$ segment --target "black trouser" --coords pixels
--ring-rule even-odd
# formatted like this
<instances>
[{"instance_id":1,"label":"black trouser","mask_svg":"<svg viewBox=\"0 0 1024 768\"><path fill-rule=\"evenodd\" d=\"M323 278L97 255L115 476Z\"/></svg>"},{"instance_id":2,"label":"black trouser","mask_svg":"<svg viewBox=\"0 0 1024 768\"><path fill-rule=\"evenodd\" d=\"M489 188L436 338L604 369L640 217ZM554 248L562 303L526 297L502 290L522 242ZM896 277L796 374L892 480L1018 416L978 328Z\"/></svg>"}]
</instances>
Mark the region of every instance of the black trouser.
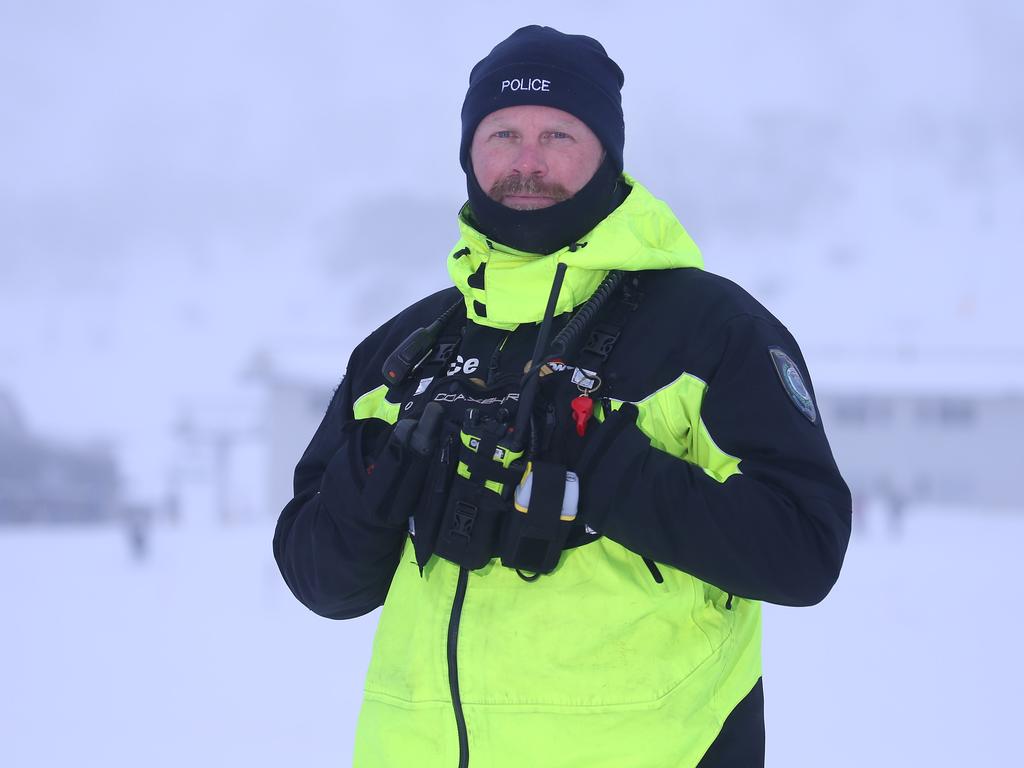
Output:
<instances>
[{"instance_id":1,"label":"black trouser","mask_svg":"<svg viewBox=\"0 0 1024 768\"><path fill-rule=\"evenodd\" d=\"M697 768L764 768L765 753L764 706L762 681L759 679L749 694L735 707L726 720L719 734L699 763Z\"/></svg>"}]
</instances>

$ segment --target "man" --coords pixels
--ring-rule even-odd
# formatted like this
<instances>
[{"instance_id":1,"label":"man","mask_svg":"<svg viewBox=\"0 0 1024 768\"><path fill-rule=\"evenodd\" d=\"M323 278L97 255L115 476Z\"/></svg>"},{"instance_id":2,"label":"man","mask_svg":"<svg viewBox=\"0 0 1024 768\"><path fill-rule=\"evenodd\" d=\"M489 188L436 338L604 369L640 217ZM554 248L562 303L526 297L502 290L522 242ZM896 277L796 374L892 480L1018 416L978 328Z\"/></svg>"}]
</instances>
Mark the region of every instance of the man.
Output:
<instances>
[{"instance_id":1,"label":"man","mask_svg":"<svg viewBox=\"0 0 1024 768\"><path fill-rule=\"evenodd\" d=\"M470 198L458 217L462 235L447 262L455 286L408 307L358 345L323 422L295 471L295 497L282 513L274 540L275 557L293 594L311 609L332 619L359 616L383 604L356 739L356 766L591 766L763 766L764 743L759 601L808 606L823 599L839 574L850 531L850 495L832 459L799 349L783 325L738 286L702 270L701 254L670 210L623 171L622 72L596 40L535 26L515 31L473 69L464 105L461 157Z\"/></svg>"}]
</instances>

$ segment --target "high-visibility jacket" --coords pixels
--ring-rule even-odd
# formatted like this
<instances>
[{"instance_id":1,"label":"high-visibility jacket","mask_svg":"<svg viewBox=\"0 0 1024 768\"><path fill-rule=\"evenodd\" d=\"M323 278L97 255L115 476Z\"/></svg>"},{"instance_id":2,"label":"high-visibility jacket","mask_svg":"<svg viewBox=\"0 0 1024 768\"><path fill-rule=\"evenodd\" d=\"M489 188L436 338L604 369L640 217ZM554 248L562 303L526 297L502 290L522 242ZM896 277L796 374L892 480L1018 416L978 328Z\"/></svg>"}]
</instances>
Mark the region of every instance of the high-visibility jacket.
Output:
<instances>
[{"instance_id":1,"label":"high-visibility jacket","mask_svg":"<svg viewBox=\"0 0 1024 768\"><path fill-rule=\"evenodd\" d=\"M460 217L462 236L448 259L455 287L417 302L370 335L353 353L345 377L295 474L295 497L282 513L274 540L275 555L291 591L312 610L334 619L358 616L383 604L359 718L354 763L357 767L441 767L698 766L736 708L760 684L761 600L803 606L823 599L839 574L850 531L850 496L832 458L803 358L785 327L737 285L704 271L698 249L668 207L627 176L632 189L625 201L580 241L550 256L525 255L488 240ZM529 582L497 560L473 572L434 556L420 573L407 531L369 518L358 502L373 448L423 389L421 377L389 391L380 378L383 361L414 328L428 324L462 295L468 317L456 352L435 375L485 369L497 359L502 370L521 370L528 361L558 263L568 266L555 313L569 313L587 299L611 269L642 273L643 299L625 324L602 373L609 406L635 402L639 417L581 481L580 516L590 530L563 553L556 570Z\"/></svg>"}]
</instances>

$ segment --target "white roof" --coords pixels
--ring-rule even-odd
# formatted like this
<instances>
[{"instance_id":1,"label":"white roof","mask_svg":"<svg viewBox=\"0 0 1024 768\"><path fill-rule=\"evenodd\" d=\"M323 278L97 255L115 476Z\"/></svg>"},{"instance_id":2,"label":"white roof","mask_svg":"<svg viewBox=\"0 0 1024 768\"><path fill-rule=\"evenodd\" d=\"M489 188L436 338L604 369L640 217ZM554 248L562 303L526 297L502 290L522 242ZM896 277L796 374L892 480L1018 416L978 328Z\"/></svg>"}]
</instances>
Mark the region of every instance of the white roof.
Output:
<instances>
[{"instance_id":1,"label":"white roof","mask_svg":"<svg viewBox=\"0 0 1024 768\"><path fill-rule=\"evenodd\" d=\"M1024 396L1024 350L996 349L987 352L979 350L958 350L918 352L879 349L875 350L833 350L816 354L813 349L804 350L817 393L871 395L902 395L968 397Z\"/></svg>"}]
</instances>

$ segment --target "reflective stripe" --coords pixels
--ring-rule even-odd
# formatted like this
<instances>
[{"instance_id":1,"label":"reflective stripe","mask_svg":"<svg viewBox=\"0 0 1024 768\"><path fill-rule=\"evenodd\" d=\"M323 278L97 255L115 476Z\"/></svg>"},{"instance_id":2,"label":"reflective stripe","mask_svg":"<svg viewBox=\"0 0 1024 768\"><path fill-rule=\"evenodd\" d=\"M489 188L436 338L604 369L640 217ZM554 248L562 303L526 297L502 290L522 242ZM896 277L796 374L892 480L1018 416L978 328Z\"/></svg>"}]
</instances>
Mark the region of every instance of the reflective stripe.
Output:
<instances>
[{"instance_id":1,"label":"reflective stripe","mask_svg":"<svg viewBox=\"0 0 1024 768\"><path fill-rule=\"evenodd\" d=\"M697 465L718 482L725 482L729 477L741 473L739 466L741 459L725 452L718 446L700 415L700 411L708 386L701 378L684 372L676 380L634 403L638 410L638 426L649 438L653 447ZM612 410L618 410L623 401L611 399ZM686 433L678 434L678 425L687 425Z\"/></svg>"},{"instance_id":2,"label":"reflective stripe","mask_svg":"<svg viewBox=\"0 0 1024 768\"><path fill-rule=\"evenodd\" d=\"M378 418L390 424L396 423L400 412L401 404L388 402L386 398L388 390L387 385L382 385L358 397L353 406L353 414L356 419Z\"/></svg>"}]
</instances>

